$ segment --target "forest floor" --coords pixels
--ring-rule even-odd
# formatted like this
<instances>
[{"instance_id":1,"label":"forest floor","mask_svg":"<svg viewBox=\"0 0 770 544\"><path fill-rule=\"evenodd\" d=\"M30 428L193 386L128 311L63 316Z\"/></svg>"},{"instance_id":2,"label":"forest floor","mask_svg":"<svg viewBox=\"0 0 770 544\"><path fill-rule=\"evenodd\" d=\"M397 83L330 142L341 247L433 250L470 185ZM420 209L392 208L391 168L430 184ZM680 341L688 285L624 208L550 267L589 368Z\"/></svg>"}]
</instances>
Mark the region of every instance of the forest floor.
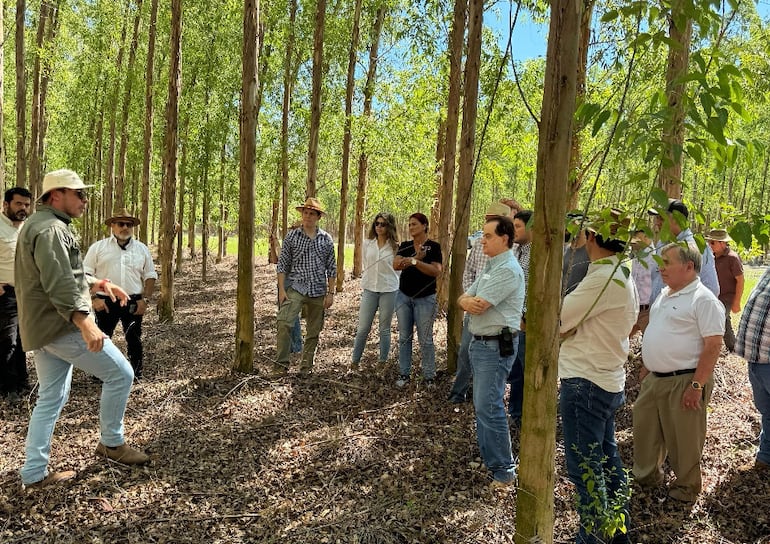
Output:
<instances>
[{"instance_id":1,"label":"forest floor","mask_svg":"<svg viewBox=\"0 0 770 544\"><path fill-rule=\"evenodd\" d=\"M472 404L450 405L445 401L452 379L444 374L431 391L416 380L402 391L395 387L396 362L377 366L375 343L370 340L360 370L352 371L349 364L360 296L359 281L348 280L328 314L312 376L300 377L294 364L289 376L274 380L266 376L275 355L275 268L260 258L256 267L256 331L255 374L244 375L232 373L237 263L230 257L209 269L208 281L201 281L198 262L185 262L186 271L176 277L176 311L174 324L159 324L153 312L145 322L146 377L132 391L125 420L128 443L148 450L151 464L131 469L93 456L98 441L98 385L80 371L74 373L71 396L55 430L50 469L77 469L77 480L49 489L21 492L17 470L22 465L25 433L35 393L15 404L0 399L0 542L113 543L253 542L298 543L498 543L514 541L517 489L491 492L479 459ZM704 492L692 507L655 499L632 488L633 543L770 543L770 480L737 469L752 460L760 427L743 361L731 356L720 359L709 415L709 428L703 463ZM555 543L573 542L577 526L572 489L565 475L562 448L557 448L555 499ZM639 389L635 373L628 371L628 404L618 413L618 441L625 464L632 465L631 405ZM438 367L446 364L445 319L437 319L435 333ZM514 449L518 452L519 432L512 431Z\"/></svg>"}]
</instances>

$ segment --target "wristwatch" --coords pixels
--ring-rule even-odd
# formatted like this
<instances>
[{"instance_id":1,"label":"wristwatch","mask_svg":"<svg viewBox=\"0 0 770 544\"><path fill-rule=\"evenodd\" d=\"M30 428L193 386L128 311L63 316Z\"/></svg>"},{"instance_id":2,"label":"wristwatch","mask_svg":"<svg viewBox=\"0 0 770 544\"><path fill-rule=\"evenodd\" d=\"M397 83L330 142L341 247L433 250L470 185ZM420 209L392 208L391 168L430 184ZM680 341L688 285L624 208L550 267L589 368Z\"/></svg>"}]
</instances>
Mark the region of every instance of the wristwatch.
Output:
<instances>
[{"instance_id":1,"label":"wristwatch","mask_svg":"<svg viewBox=\"0 0 770 544\"><path fill-rule=\"evenodd\" d=\"M691 383L691 387L696 390L703 390L704 388L704 386L700 383L696 381L692 381Z\"/></svg>"},{"instance_id":2,"label":"wristwatch","mask_svg":"<svg viewBox=\"0 0 770 544\"><path fill-rule=\"evenodd\" d=\"M416 266L418 261L417 260L416 258L412 258L411 260L411 264L412 266Z\"/></svg>"}]
</instances>

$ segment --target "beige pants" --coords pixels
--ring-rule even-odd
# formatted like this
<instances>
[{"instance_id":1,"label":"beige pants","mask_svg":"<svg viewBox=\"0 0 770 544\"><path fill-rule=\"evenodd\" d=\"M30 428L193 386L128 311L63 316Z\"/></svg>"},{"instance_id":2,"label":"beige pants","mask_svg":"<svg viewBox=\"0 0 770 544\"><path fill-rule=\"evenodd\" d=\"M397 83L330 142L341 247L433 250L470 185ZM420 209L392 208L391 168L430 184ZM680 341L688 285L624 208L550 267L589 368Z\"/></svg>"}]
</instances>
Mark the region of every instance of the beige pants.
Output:
<instances>
[{"instance_id":1,"label":"beige pants","mask_svg":"<svg viewBox=\"0 0 770 544\"><path fill-rule=\"evenodd\" d=\"M699 410L684 410L681 406L682 395L691 385L693 374L659 378L651 373L642 382L641 389L633 408L634 461L633 474L638 483L643 486L656 486L663 482L662 466L667 456L676 477L670 488L669 495L678 500L694 501L700 492L702 485L700 464L706 433L706 409L713 387L713 380L709 380L704 387L704 400Z\"/></svg>"}]
</instances>

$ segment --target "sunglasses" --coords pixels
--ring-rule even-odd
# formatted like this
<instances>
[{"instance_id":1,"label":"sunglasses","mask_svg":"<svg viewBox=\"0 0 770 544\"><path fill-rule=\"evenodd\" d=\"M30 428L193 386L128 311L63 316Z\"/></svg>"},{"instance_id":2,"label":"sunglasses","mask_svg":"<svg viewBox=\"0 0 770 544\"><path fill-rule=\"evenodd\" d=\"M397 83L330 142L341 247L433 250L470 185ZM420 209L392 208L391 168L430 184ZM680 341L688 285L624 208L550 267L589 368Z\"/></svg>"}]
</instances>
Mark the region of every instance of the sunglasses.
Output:
<instances>
[{"instance_id":1,"label":"sunglasses","mask_svg":"<svg viewBox=\"0 0 770 544\"><path fill-rule=\"evenodd\" d=\"M388 222L376 221L375 224L376 227L384 227L388 226Z\"/></svg>"},{"instance_id":2,"label":"sunglasses","mask_svg":"<svg viewBox=\"0 0 770 544\"><path fill-rule=\"evenodd\" d=\"M133 222L118 221L114 221L113 224L114 224L121 228L128 227L130 227L129 228L134 226Z\"/></svg>"},{"instance_id":3,"label":"sunglasses","mask_svg":"<svg viewBox=\"0 0 770 544\"><path fill-rule=\"evenodd\" d=\"M64 191L68 190L74 192L77 197L82 201L86 201L88 199L88 195L87 192L81 189L76 190L72 189L63 189Z\"/></svg>"}]
</instances>

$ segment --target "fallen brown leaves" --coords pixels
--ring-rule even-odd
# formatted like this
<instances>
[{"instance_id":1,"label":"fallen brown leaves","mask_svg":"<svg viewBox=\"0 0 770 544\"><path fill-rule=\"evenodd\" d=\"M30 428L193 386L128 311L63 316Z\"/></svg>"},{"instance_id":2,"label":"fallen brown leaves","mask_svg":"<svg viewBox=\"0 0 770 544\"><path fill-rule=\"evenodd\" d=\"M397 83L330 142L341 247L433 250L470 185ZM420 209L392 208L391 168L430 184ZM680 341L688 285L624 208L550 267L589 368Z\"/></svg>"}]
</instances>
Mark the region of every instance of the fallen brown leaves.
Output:
<instances>
[{"instance_id":1,"label":"fallen brown leaves","mask_svg":"<svg viewBox=\"0 0 770 544\"><path fill-rule=\"evenodd\" d=\"M404 391L395 389L396 362L378 366L373 342L368 346L360 370L350 371L349 358L357 322L358 281L348 280L328 316L312 377L299 377L295 366L287 377L271 381L267 376L275 351L274 269L262 259L257 267L255 375L232 374L236 265L231 257L208 272L210 281L202 285L197 269L177 276L177 313L173 324L158 324L152 314L145 325L146 379L134 388L125 421L130 444L148 449L153 462L145 468L128 468L96 458L92 452L98 440L98 384L76 371L70 400L56 428L50 468L79 470L78 479L64 486L32 493L20 493L17 472L22 463L26 427L34 396L19 405L0 400L0 542L113 543L247 542L314 543L415 543L432 542L487 543L513 542L516 490L491 493L478 459L472 405L448 405L445 400L452 379L441 377L435 390L426 390L416 378ZM704 467L704 494L690 510L639 494L632 499L633 541L654 543L770 543L770 482L736 467L751 460L759 427L743 362L726 356L717 369L717 388L712 400ZM557 459L555 542L573 542L577 519L560 452ZM630 405L618 417L618 441L626 464L630 466L632 447ZM439 368L445 357L445 322L439 318L435 335ZM639 384L629 372L629 402L635 398Z\"/></svg>"}]
</instances>

